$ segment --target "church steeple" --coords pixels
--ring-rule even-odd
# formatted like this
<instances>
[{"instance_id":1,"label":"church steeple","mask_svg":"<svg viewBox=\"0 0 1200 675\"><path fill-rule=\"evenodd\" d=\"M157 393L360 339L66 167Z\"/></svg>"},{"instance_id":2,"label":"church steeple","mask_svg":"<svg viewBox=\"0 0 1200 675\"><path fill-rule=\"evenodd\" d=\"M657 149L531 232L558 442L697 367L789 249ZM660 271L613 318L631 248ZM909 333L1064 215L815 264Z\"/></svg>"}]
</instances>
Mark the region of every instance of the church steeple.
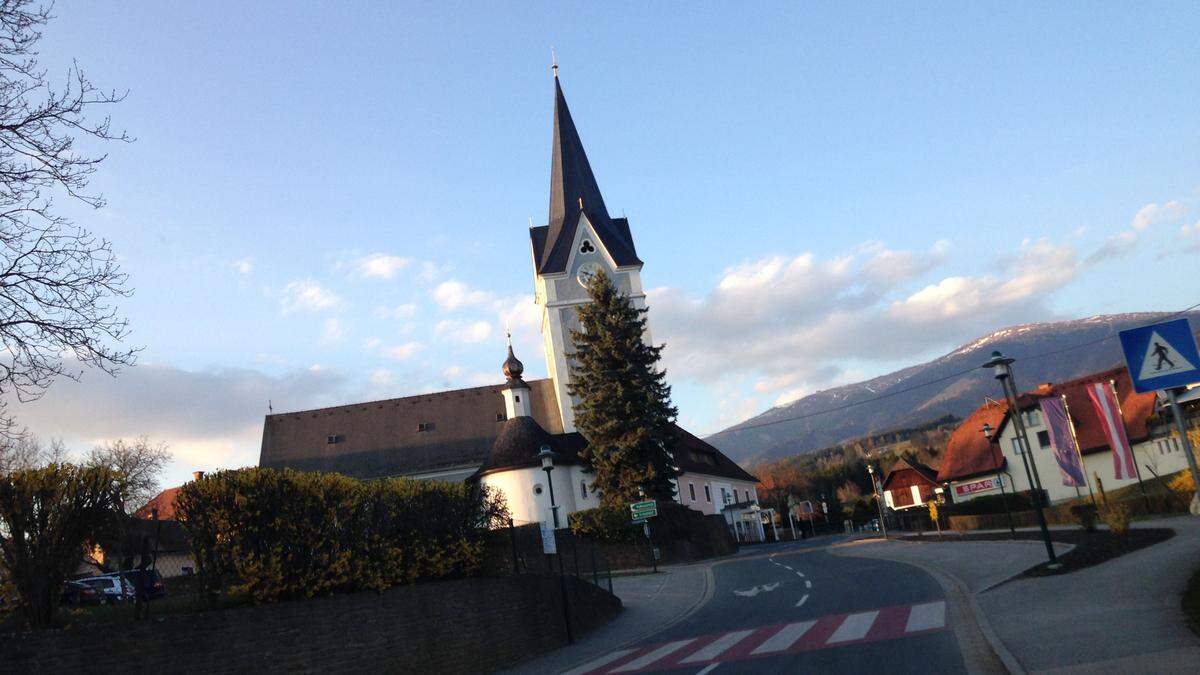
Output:
<instances>
[{"instance_id":1,"label":"church steeple","mask_svg":"<svg viewBox=\"0 0 1200 675\"><path fill-rule=\"evenodd\" d=\"M563 93L556 63L554 67L555 106L554 104L549 219L545 232L536 237L534 244L535 263L539 274L564 272L581 214L587 219L613 258L619 266L640 264L625 219L614 220L610 217Z\"/></svg>"},{"instance_id":2,"label":"church steeple","mask_svg":"<svg viewBox=\"0 0 1200 675\"><path fill-rule=\"evenodd\" d=\"M524 367L520 360L516 358L512 347L511 334L507 334L508 342L507 357L502 366L502 371L506 379L506 384L502 389L502 393L505 403L507 419L531 416L531 402L529 398L530 389L528 385L522 378Z\"/></svg>"},{"instance_id":3,"label":"church steeple","mask_svg":"<svg viewBox=\"0 0 1200 675\"><path fill-rule=\"evenodd\" d=\"M573 226L581 212L586 212L591 220L607 221L609 217L603 199L563 93L556 66L554 79L555 95L550 196L549 231L549 240L555 240L567 221Z\"/></svg>"}]
</instances>

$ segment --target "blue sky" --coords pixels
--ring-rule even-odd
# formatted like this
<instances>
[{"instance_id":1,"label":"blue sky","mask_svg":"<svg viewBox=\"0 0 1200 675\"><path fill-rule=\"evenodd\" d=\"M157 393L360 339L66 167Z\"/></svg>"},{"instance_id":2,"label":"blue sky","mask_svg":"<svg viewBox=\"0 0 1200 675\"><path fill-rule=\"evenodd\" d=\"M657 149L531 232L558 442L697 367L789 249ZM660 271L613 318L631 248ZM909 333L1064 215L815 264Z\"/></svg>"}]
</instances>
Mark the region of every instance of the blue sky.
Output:
<instances>
[{"instance_id":1,"label":"blue sky","mask_svg":"<svg viewBox=\"0 0 1200 675\"><path fill-rule=\"evenodd\" d=\"M278 411L497 382L506 320L531 374L545 373L533 312L527 219L542 225L547 215L552 103L550 48L557 49L564 89L610 211L628 214L642 259L655 339L668 342L667 361L684 424L705 434L798 395L915 363L1011 323L1137 310L1171 310L1200 302L1195 273L1200 246L1200 11L1194 3L1009 5L792 3L748 8L672 3L94 3L60 0L42 46L43 62L55 73L75 58L99 85L131 90L112 115L138 142L114 146L93 184L110 202L100 213L60 201L65 212L113 241L137 294L123 304L142 363L113 381L97 374L56 385L44 400L15 410L38 434L61 437L80 450L101 439L145 434L168 441L178 457L171 482L193 470L254 463L268 398Z\"/></svg>"}]
</instances>

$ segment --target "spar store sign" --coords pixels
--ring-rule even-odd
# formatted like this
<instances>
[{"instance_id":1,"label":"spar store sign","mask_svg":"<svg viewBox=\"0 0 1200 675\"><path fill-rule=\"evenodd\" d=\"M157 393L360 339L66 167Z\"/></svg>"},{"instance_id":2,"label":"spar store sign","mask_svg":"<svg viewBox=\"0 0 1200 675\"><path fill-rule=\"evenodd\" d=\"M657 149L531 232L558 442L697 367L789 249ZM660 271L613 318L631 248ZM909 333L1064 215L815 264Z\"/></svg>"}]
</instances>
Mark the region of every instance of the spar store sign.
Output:
<instances>
[{"instance_id":1,"label":"spar store sign","mask_svg":"<svg viewBox=\"0 0 1200 675\"><path fill-rule=\"evenodd\" d=\"M1001 481L1000 477L994 477L967 483L959 484L955 486L955 492L957 496L967 496L987 491L998 489L1001 485Z\"/></svg>"}]
</instances>

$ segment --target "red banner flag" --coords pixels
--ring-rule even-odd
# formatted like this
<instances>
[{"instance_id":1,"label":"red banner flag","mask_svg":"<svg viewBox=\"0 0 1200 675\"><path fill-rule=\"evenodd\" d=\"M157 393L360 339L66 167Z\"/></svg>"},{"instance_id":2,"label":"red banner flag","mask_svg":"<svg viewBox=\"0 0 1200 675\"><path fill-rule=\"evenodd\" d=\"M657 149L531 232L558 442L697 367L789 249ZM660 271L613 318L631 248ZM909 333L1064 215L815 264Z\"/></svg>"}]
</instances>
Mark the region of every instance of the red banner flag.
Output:
<instances>
[{"instance_id":1,"label":"red banner flag","mask_svg":"<svg viewBox=\"0 0 1200 675\"><path fill-rule=\"evenodd\" d=\"M1114 463L1114 474L1117 479L1132 479L1137 477L1135 462L1124 424L1115 391L1109 382L1088 384L1087 390L1112 451Z\"/></svg>"}]
</instances>

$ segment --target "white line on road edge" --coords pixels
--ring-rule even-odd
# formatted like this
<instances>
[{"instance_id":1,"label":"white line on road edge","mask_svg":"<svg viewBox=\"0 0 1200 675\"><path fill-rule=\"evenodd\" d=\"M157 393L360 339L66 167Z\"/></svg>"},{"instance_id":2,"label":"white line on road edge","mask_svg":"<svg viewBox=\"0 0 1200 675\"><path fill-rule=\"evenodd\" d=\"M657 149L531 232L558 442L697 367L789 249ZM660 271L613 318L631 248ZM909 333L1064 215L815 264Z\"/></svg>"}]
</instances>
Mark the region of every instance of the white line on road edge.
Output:
<instances>
[{"instance_id":1,"label":"white line on road edge","mask_svg":"<svg viewBox=\"0 0 1200 675\"><path fill-rule=\"evenodd\" d=\"M697 663L714 659L747 637L754 633L754 629L731 632L723 636L679 662L682 664Z\"/></svg>"},{"instance_id":2,"label":"white line on road edge","mask_svg":"<svg viewBox=\"0 0 1200 675\"><path fill-rule=\"evenodd\" d=\"M640 670L658 661L690 644L695 641L695 638L690 638L669 643L651 652L609 672L613 673Z\"/></svg>"},{"instance_id":3,"label":"white line on road edge","mask_svg":"<svg viewBox=\"0 0 1200 675\"><path fill-rule=\"evenodd\" d=\"M713 663L701 670L695 675L706 675L717 668L720 664L718 661L717 663Z\"/></svg>"},{"instance_id":4,"label":"white line on road edge","mask_svg":"<svg viewBox=\"0 0 1200 675\"><path fill-rule=\"evenodd\" d=\"M783 651L789 648L801 638L811 627L815 625L817 621L806 621L790 624L782 628L751 652L752 655Z\"/></svg>"},{"instance_id":5,"label":"white line on road edge","mask_svg":"<svg viewBox=\"0 0 1200 675\"><path fill-rule=\"evenodd\" d=\"M801 577L805 577L804 573L799 571L796 571L796 574Z\"/></svg>"},{"instance_id":6,"label":"white line on road edge","mask_svg":"<svg viewBox=\"0 0 1200 675\"><path fill-rule=\"evenodd\" d=\"M880 612L876 610L849 615L827 641L827 644L857 640L866 636Z\"/></svg>"},{"instance_id":7,"label":"white line on road edge","mask_svg":"<svg viewBox=\"0 0 1200 675\"><path fill-rule=\"evenodd\" d=\"M812 587L812 583L811 581L806 579L805 581L805 585L806 589L811 589Z\"/></svg>"},{"instance_id":8,"label":"white line on road edge","mask_svg":"<svg viewBox=\"0 0 1200 675\"><path fill-rule=\"evenodd\" d=\"M906 626L906 632L911 632L943 627L945 622L945 601L938 601L912 606Z\"/></svg>"},{"instance_id":9,"label":"white line on road edge","mask_svg":"<svg viewBox=\"0 0 1200 675\"><path fill-rule=\"evenodd\" d=\"M562 674L565 675L580 675L598 669L623 657L635 651L634 649L624 649L615 651L577 667Z\"/></svg>"},{"instance_id":10,"label":"white line on road edge","mask_svg":"<svg viewBox=\"0 0 1200 675\"><path fill-rule=\"evenodd\" d=\"M810 596L806 593L796 604L795 606L798 607L802 606L807 600Z\"/></svg>"}]
</instances>

